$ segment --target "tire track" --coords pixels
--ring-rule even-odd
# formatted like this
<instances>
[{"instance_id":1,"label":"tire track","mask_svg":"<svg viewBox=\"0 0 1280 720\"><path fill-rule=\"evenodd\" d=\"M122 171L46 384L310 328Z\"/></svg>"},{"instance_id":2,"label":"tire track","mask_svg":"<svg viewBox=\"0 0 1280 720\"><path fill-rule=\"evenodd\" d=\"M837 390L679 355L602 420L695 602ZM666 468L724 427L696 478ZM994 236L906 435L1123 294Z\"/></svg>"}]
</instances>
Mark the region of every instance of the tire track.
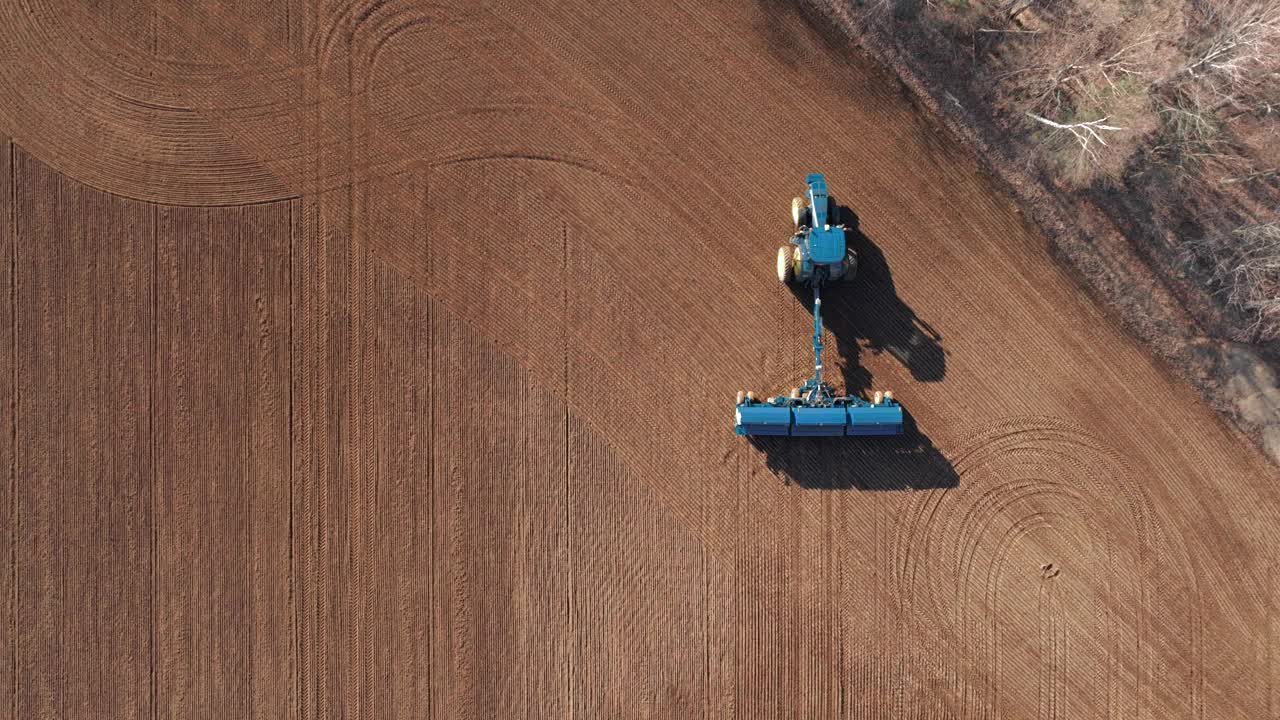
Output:
<instances>
[{"instance_id":1,"label":"tire track","mask_svg":"<svg viewBox=\"0 0 1280 720\"><path fill-rule=\"evenodd\" d=\"M1194 599L1169 598L1160 588L1194 587L1195 569L1152 517L1149 498L1126 474L1123 461L1097 439L1057 419L1029 417L1004 420L969 440L955 458L960 487L931 491L910 502L894 542L897 588L910 621L925 635L961 654L976 672L966 683L978 683L981 707L1019 707L1029 701L1047 717L1072 716L1081 708L1103 705L1120 714L1127 714L1161 693L1195 694L1185 682L1187 672L1196 677L1200 643L1198 614L1184 615L1187 605L1199 607ZM1051 573L1055 587L1050 608L1061 608L1062 589L1069 587L1080 603L1117 610L1070 621L1053 618L1041 647L1042 691L1034 698L1021 699L1015 689L1027 686L1018 679L1002 675L1001 633L1017 631L1019 607L999 589L1009 561L1040 556L1039 573ZM1106 678L1099 702L1059 693L1066 678L1081 675ZM1190 637L1171 635L1169 626L1152 624L1150 618L1181 615L1193 625ZM955 691L963 704L971 695L963 686ZM1063 649L1066 643L1081 650L1068 656ZM1119 645L1120 638L1132 638L1133 645ZM1028 594L1026 603L1046 602Z\"/></svg>"},{"instance_id":2,"label":"tire track","mask_svg":"<svg viewBox=\"0 0 1280 720\"><path fill-rule=\"evenodd\" d=\"M1067 663L1066 636L1055 579L1057 570L1051 566L1042 570L1045 574L1040 588L1038 614L1041 620L1040 629L1040 639L1043 656L1049 657L1049 662L1041 666L1038 696L1040 700L1037 716L1045 720L1055 720L1061 717L1059 700L1064 696L1065 673Z\"/></svg>"},{"instance_id":3,"label":"tire track","mask_svg":"<svg viewBox=\"0 0 1280 720\"><path fill-rule=\"evenodd\" d=\"M61 171L120 196L181 204L236 204L279 199L306 190L341 188L341 178L315 178L320 187L303 188L298 170L314 165L297 151L308 146L308 137L336 139L344 134L326 123L300 122L299 81L305 73L295 57L259 33L230 31L220 9L194 10L206 32L193 36L165 0L156 0L161 17L184 46L202 49L199 63L164 61L145 48L112 38L125 54L95 33L75 32L71 23L90 28L102 22L76 4L56 12L42 6L19 13L16 3L1 10L15 40L0 79L16 87L33 77L60 77L50 83L64 89L47 97L72 106L46 110L16 106L0 118L15 137ZM433 155L417 149L424 137L398 117L420 121L440 99L398 78L377 85L378 97L395 98L395 104L376 103L371 126L380 129L358 176L360 180L395 174ZM448 158L474 153L486 137L534 137L525 132L503 131L503 125L554 128L565 103L547 102L488 105L486 112L497 116L476 126L474 113L486 105L469 102L436 118L456 117L449 127L433 131L434 143L455 137L436 154ZM360 78L376 77L376 60L393 38L424 23L401 27L366 26L362 30L381 33L373 38L355 37L347 61L361 70ZM328 109L372 96L370 79L359 86L320 96ZM83 127L66 125L87 118L114 135L114 141L85 147ZM602 119L617 138L620 125L596 109L580 108L581 126L598 135ZM242 49L244 36L250 39L250 58L259 65L246 74ZM56 71L40 63L52 53L63 58ZM554 144L545 150L533 144L533 153L556 155ZM507 90L527 94L514 80L506 81ZM482 55L477 58L500 75L500 68ZM359 52L369 41L377 52L367 56ZM578 153L579 157L609 156L605 153ZM557 90L543 82L544 96ZM469 149L455 138L472 138ZM320 61L326 66L333 59L328 52ZM522 115L538 119L532 123L518 120ZM14 91L15 98L32 95ZM412 137L395 139L407 131Z\"/></svg>"},{"instance_id":4,"label":"tire track","mask_svg":"<svg viewBox=\"0 0 1280 720\"><path fill-rule=\"evenodd\" d=\"M183 102L184 88L233 71L232 67L202 67L157 59L148 47L120 43L120 35L87 31L106 22L78 2L22 1L0 5L0 27L5 27L0 86L10 100L0 107L0 121L10 135L48 164L86 184L124 197L192 204L226 204L280 199L286 195L280 183Z\"/></svg>"},{"instance_id":5,"label":"tire track","mask_svg":"<svg viewBox=\"0 0 1280 720\"><path fill-rule=\"evenodd\" d=\"M18 465L24 472L17 486L16 571L16 693L10 698L17 717L85 715L97 707L111 707L116 717L141 719L152 715L151 540L155 518L151 512L152 455L151 451L152 359L145 351L134 361L132 354L151 345L155 291L153 210L100 194L65 179L18 149L12 154L15 187L12 228L15 233L16 321L22 330L15 360L22 387L16 398Z\"/></svg>"}]
</instances>

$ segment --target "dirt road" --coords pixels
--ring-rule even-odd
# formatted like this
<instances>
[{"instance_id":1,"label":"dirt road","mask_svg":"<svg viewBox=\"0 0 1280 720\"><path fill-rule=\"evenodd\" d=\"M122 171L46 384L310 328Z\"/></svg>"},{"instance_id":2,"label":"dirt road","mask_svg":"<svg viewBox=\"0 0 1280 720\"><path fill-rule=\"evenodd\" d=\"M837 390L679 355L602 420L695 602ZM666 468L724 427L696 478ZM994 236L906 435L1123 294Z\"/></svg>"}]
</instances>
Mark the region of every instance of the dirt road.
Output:
<instances>
[{"instance_id":1,"label":"dirt road","mask_svg":"<svg viewBox=\"0 0 1280 720\"><path fill-rule=\"evenodd\" d=\"M4 238L0 400L14 408L0 432L4 467L3 626L0 718L117 717L389 718L856 717L1273 717L1280 709L1275 603L1276 471L1160 369L1082 294L965 154L914 110L893 81L781 4L291 2L51 2L0 3ZM734 391L787 389L809 371L808 310L774 280L772 254L789 232L788 201L814 169L858 218L862 275L828 300L829 359L850 389L891 388L911 412L913 432L901 441L749 443L730 432Z\"/></svg>"}]
</instances>

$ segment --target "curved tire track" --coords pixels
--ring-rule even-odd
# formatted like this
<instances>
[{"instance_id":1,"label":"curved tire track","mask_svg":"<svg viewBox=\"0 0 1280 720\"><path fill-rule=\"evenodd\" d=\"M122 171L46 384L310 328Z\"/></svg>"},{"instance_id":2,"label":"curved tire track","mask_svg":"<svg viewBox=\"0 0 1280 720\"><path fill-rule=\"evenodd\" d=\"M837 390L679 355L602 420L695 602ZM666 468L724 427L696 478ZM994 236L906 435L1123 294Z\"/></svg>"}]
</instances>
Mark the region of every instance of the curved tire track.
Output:
<instances>
[{"instance_id":1,"label":"curved tire track","mask_svg":"<svg viewBox=\"0 0 1280 720\"><path fill-rule=\"evenodd\" d=\"M1151 692L1181 694L1192 704L1185 677L1166 655L1165 643L1174 642L1186 658L1199 658L1199 632L1187 638L1154 637L1150 618L1183 615L1196 599L1170 597L1159 590L1173 586L1195 588L1195 569L1154 518L1144 490L1130 478L1122 458L1095 437L1066 422L1041 416L1004 420L971 438L955 456L959 487L928 491L909 503L895 542L898 589L908 616L921 633L962 656L975 671L956 692L962 698L982 697L981 706L1039 707L1045 717L1070 717L1087 707L1106 706L1119 716L1135 710ZM1025 657L1011 666L1002 636L1041 632L1037 662ZM1099 698L1062 697L1066 676L1102 678ZM1069 596L1076 606L1112 608L1114 612L1062 615L1059 609ZM1032 683L1008 674L1039 666L1042 680ZM1050 601L1042 597L1046 581L1054 584ZM1053 610L1054 616L1027 612L1028 607ZM1036 697L1018 698L1028 688L1038 688ZM1030 586L1017 574L1036 579ZM1127 647L1120 638L1134 638ZM1067 645L1081 651L1066 653Z\"/></svg>"},{"instance_id":2,"label":"curved tire track","mask_svg":"<svg viewBox=\"0 0 1280 720\"><path fill-rule=\"evenodd\" d=\"M78 2L58 3L46 0L0 3L0 27L4 28L3 56L0 60L0 92L7 98L0 111L4 131L47 164L88 185L123 197L179 204L237 204L278 199L289 196L282 183L187 103L186 90L247 70L220 63L195 64L156 58L144 49L126 42Z\"/></svg>"}]
</instances>

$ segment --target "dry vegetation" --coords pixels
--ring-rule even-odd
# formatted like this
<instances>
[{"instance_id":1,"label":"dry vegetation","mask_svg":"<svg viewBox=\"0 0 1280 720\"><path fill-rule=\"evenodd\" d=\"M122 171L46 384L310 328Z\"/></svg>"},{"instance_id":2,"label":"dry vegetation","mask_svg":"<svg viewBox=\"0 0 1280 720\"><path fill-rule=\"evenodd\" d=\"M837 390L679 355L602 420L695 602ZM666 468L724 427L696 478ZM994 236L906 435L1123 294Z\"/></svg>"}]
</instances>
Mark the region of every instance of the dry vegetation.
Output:
<instances>
[{"instance_id":1,"label":"dry vegetation","mask_svg":"<svg viewBox=\"0 0 1280 720\"><path fill-rule=\"evenodd\" d=\"M1127 227L1126 235L1161 274L1200 292L1216 320L1202 330L1209 335L1266 346L1280 340L1280 248L1275 229L1280 200L1280 0L1070 0L1050 3L1039 0L872 0L861 9L868 26L893 38L926 71L966 63L969 73L949 80L948 99L996 126L995 136L1015 146L1013 153L1060 191L1090 199Z\"/></svg>"},{"instance_id":2,"label":"dry vegetation","mask_svg":"<svg viewBox=\"0 0 1280 720\"><path fill-rule=\"evenodd\" d=\"M1226 291L1230 304L1245 310L1252 319L1252 325L1247 328L1251 335L1273 337L1280 333L1280 221L1241 227L1225 237L1205 238L1187 242L1186 253L1189 261L1195 261L1201 257L1213 258L1210 275L1214 283Z\"/></svg>"}]
</instances>

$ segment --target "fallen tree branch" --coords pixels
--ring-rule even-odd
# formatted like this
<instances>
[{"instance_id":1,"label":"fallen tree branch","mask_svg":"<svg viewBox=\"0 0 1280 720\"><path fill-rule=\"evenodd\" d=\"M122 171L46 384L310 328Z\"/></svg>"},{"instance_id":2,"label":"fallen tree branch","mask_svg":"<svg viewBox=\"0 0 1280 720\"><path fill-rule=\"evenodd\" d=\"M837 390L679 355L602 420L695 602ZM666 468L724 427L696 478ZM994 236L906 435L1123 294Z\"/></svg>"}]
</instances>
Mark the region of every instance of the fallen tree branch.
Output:
<instances>
[{"instance_id":1,"label":"fallen tree branch","mask_svg":"<svg viewBox=\"0 0 1280 720\"><path fill-rule=\"evenodd\" d=\"M1122 131L1126 128L1105 124L1109 117L1104 117L1094 120L1068 124L1061 124L1028 111L1026 115L1036 121L1052 128L1056 131L1065 130L1074 136L1080 145L1082 153L1086 154L1096 163L1098 159L1096 152L1092 147L1094 142L1103 146L1107 144L1101 133L1107 131Z\"/></svg>"},{"instance_id":2,"label":"fallen tree branch","mask_svg":"<svg viewBox=\"0 0 1280 720\"><path fill-rule=\"evenodd\" d=\"M1227 185L1250 181L1257 179L1267 179L1273 177L1280 176L1280 168L1270 168L1272 169L1263 170L1236 177L1227 178L1225 177L1219 180L1219 185Z\"/></svg>"}]
</instances>

